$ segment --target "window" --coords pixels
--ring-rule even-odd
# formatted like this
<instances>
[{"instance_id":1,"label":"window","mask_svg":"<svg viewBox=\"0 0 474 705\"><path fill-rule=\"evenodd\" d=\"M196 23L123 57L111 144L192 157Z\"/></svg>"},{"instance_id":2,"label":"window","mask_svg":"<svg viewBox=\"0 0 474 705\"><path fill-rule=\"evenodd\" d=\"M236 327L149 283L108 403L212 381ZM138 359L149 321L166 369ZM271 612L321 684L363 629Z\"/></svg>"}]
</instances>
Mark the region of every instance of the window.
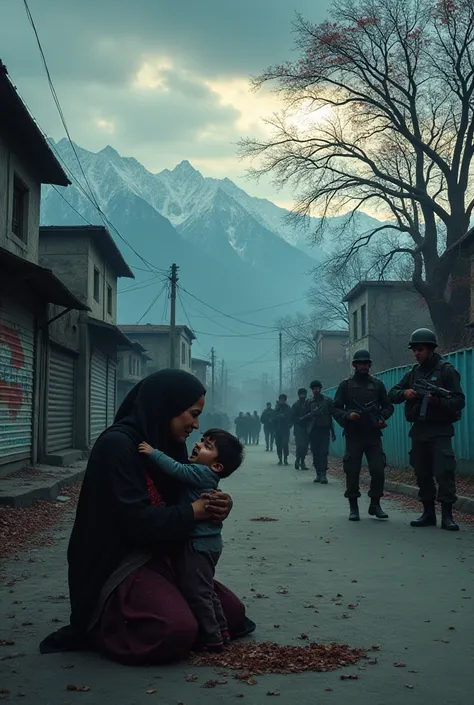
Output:
<instances>
[{"instance_id":1,"label":"window","mask_svg":"<svg viewBox=\"0 0 474 705\"><path fill-rule=\"evenodd\" d=\"M113 312L113 307L112 290L111 286L107 285L107 311L108 315L112 316Z\"/></svg>"},{"instance_id":2,"label":"window","mask_svg":"<svg viewBox=\"0 0 474 705\"><path fill-rule=\"evenodd\" d=\"M361 337L365 337L367 334L367 311L366 304L365 304L361 306Z\"/></svg>"},{"instance_id":3,"label":"window","mask_svg":"<svg viewBox=\"0 0 474 705\"><path fill-rule=\"evenodd\" d=\"M93 293L93 297L98 303L100 300L100 273L98 269L94 267Z\"/></svg>"},{"instance_id":4,"label":"window","mask_svg":"<svg viewBox=\"0 0 474 705\"><path fill-rule=\"evenodd\" d=\"M181 345L181 361L184 366L186 363L186 346L184 342L182 342Z\"/></svg>"},{"instance_id":5,"label":"window","mask_svg":"<svg viewBox=\"0 0 474 705\"><path fill-rule=\"evenodd\" d=\"M21 180L15 176L13 186L12 220L11 227L12 232L23 242L27 242L27 226L28 190Z\"/></svg>"},{"instance_id":6,"label":"window","mask_svg":"<svg viewBox=\"0 0 474 705\"><path fill-rule=\"evenodd\" d=\"M358 320L357 311L356 311L352 313L353 321L353 339L356 340L358 339Z\"/></svg>"}]
</instances>

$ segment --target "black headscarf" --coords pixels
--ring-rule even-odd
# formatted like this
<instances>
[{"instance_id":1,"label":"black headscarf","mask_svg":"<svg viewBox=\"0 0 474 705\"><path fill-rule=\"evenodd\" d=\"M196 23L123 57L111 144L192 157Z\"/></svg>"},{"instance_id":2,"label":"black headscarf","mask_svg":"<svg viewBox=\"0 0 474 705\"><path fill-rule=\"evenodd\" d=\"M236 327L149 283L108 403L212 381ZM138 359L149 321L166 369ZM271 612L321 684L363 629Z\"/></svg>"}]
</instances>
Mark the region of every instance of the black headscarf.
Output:
<instances>
[{"instance_id":1,"label":"black headscarf","mask_svg":"<svg viewBox=\"0 0 474 705\"><path fill-rule=\"evenodd\" d=\"M169 425L172 418L179 415L194 404L198 399L206 393L206 389L194 375L182 370L165 369L152 374L145 378L134 387L125 398L117 412L113 426L114 430L132 431L136 437L165 452L181 462L185 461L187 456L185 444L174 441L168 436Z\"/></svg>"}]
</instances>

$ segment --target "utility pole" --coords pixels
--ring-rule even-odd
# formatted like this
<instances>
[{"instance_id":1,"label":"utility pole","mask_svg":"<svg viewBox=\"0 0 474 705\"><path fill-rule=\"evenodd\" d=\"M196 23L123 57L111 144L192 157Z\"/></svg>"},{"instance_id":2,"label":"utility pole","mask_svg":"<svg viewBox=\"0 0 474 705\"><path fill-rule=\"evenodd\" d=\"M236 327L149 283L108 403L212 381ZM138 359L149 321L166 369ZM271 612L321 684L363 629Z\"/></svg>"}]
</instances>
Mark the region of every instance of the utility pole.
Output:
<instances>
[{"instance_id":1,"label":"utility pole","mask_svg":"<svg viewBox=\"0 0 474 705\"><path fill-rule=\"evenodd\" d=\"M282 394L282 375L283 377L282 370L282 332L280 329L279 334L279 394Z\"/></svg>"},{"instance_id":2,"label":"utility pole","mask_svg":"<svg viewBox=\"0 0 474 705\"><path fill-rule=\"evenodd\" d=\"M176 264L172 264L170 280L171 284L170 299L170 361L170 368L174 369L176 366L176 291L178 279L178 268Z\"/></svg>"},{"instance_id":3,"label":"utility pole","mask_svg":"<svg viewBox=\"0 0 474 705\"><path fill-rule=\"evenodd\" d=\"M211 350L211 409L213 413L215 409L215 352L214 347Z\"/></svg>"},{"instance_id":4,"label":"utility pole","mask_svg":"<svg viewBox=\"0 0 474 705\"><path fill-rule=\"evenodd\" d=\"M225 368L225 364L224 359L222 359L221 364L220 386L220 398L221 412L224 408L224 384Z\"/></svg>"}]
</instances>

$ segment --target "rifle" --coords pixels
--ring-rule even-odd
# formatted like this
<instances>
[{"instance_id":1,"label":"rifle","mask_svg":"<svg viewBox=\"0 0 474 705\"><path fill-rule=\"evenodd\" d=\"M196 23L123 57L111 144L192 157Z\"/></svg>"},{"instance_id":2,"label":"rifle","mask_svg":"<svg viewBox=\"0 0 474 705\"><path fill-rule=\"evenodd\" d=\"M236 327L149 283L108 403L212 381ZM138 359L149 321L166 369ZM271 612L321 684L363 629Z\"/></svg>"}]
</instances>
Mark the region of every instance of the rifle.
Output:
<instances>
[{"instance_id":1,"label":"rifle","mask_svg":"<svg viewBox=\"0 0 474 705\"><path fill-rule=\"evenodd\" d=\"M368 402L362 405L357 402L354 403L357 408L356 414L357 412L362 416L368 417L374 422L373 425L380 429L385 429L387 425L381 414L380 410L380 406L374 401Z\"/></svg>"},{"instance_id":2,"label":"rifle","mask_svg":"<svg viewBox=\"0 0 474 705\"><path fill-rule=\"evenodd\" d=\"M298 419L296 423L299 425L306 421L311 419L317 416L318 415L322 415L324 411L324 407L322 405L318 407L317 407Z\"/></svg>"},{"instance_id":3,"label":"rifle","mask_svg":"<svg viewBox=\"0 0 474 705\"><path fill-rule=\"evenodd\" d=\"M420 379L414 383L413 388L422 400L419 417L421 421L426 419L427 409L430 395L435 397L447 399L451 398L456 395L449 390L438 386L425 379Z\"/></svg>"}]
</instances>

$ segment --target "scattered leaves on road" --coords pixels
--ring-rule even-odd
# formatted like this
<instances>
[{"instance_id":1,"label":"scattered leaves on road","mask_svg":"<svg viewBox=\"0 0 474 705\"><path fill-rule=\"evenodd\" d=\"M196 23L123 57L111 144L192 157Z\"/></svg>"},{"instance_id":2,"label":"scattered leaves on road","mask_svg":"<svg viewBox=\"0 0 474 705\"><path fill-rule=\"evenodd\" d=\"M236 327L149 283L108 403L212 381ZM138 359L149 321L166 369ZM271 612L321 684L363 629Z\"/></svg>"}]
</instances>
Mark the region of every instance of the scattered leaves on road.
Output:
<instances>
[{"instance_id":1,"label":"scattered leaves on road","mask_svg":"<svg viewBox=\"0 0 474 705\"><path fill-rule=\"evenodd\" d=\"M358 680L359 676L356 674L344 674L340 676L340 680L344 680L342 681L349 680Z\"/></svg>"},{"instance_id":2,"label":"scattered leaves on road","mask_svg":"<svg viewBox=\"0 0 474 705\"><path fill-rule=\"evenodd\" d=\"M11 646L15 645L15 641L10 639L0 639L0 646Z\"/></svg>"},{"instance_id":3,"label":"scattered leaves on road","mask_svg":"<svg viewBox=\"0 0 474 705\"><path fill-rule=\"evenodd\" d=\"M332 643L325 644L311 643L302 646L290 645L286 646L270 642L252 643L233 643L221 654L205 653L196 653L191 655L190 662L193 666L207 666L225 668L244 672L236 674L235 678L248 681L254 675L259 675L265 673L280 673L285 674L309 671L326 672L353 665L367 656L365 650L350 647L346 644Z\"/></svg>"},{"instance_id":4,"label":"scattered leaves on road","mask_svg":"<svg viewBox=\"0 0 474 705\"><path fill-rule=\"evenodd\" d=\"M250 521L257 522L275 522L279 520L276 518L261 516L263 517L256 517L251 519Z\"/></svg>"}]
</instances>

